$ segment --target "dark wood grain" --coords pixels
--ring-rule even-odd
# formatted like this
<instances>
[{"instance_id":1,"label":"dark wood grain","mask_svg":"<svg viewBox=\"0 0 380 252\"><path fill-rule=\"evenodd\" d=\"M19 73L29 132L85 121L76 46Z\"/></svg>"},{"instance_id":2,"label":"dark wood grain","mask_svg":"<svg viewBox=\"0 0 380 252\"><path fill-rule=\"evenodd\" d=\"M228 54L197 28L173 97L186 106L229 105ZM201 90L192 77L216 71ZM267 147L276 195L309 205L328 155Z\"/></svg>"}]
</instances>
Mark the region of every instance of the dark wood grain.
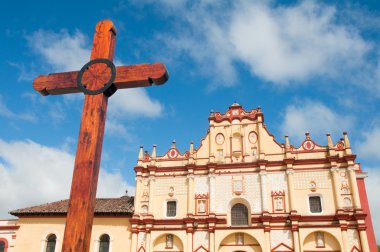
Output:
<instances>
[{"instance_id":1,"label":"dark wood grain","mask_svg":"<svg viewBox=\"0 0 380 252\"><path fill-rule=\"evenodd\" d=\"M101 93L96 95L85 95L84 103L76 153L70 197L62 249L63 252L88 252L90 247L90 243L98 180L101 157L108 100L108 98L105 94ZM153 83L159 85L165 83L168 78L168 73L164 65L160 63L155 63L151 64L142 64L127 66L121 66L116 68L116 77L114 83L117 89L151 86ZM78 70L73 72L57 73L46 75L41 75L36 78L33 83L34 89L43 95L55 95L81 92L77 86L77 80ZM112 22L108 20L103 20L98 23L95 31L92 50L90 60L104 58L113 61L116 34L116 30ZM105 70L104 64L92 64L83 76L83 80L86 80L86 89L93 90L97 90L102 87L107 80L109 80L110 72Z\"/></svg>"},{"instance_id":2,"label":"dark wood grain","mask_svg":"<svg viewBox=\"0 0 380 252\"><path fill-rule=\"evenodd\" d=\"M108 99L103 93L96 95L85 95L84 103L80 128L74 169L68 211L66 222L62 252L88 252L90 247L90 243L97 188L102 149ZM102 21L98 23L95 32L91 58L106 58L113 61L113 54L114 50L116 33L114 31L112 22L108 21Z\"/></svg>"},{"instance_id":3,"label":"dark wood grain","mask_svg":"<svg viewBox=\"0 0 380 252\"><path fill-rule=\"evenodd\" d=\"M164 65L160 63L155 63L151 64L141 64L126 66L122 66L116 67L116 78L114 82L115 86L119 89L141 87L147 87L153 84L158 85L165 83L168 79L168 74ZM33 83L33 88L43 95L55 95L72 93L76 93L80 92L77 86L77 77L78 71L72 72L57 73L46 75L41 75L36 78Z\"/></svg>"}]
</instances>

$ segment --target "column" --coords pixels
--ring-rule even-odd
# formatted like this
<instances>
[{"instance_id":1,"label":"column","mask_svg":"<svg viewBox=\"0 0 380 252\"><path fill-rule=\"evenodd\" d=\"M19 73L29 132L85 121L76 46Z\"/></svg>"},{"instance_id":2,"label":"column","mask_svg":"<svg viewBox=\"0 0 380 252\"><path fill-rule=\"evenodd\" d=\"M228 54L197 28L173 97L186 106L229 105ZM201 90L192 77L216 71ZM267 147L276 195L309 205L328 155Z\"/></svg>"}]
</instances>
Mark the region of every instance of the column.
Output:
<instances>
[{"instance_id":1,"label":"column","mask_svg":"<svg viewBox=\"0 0 380 252\"><path fill-rule=\"evenodd\" d=\"M212 174L212 173L208 175L209 177L209 188L210 196L209 194L210 209L210 213L215 213L215 174Z\"/></svg>"},{"instance_id":2,"label":"column","mask_svg":"<svg viewBox=\"0 0 380 252\"><path fill-rule=\"evenodd\" d=\"M194 175L192 174L188 174L187 177L188 190L187 201L187 213L190 214L194 214Z\"/></svg>"},{"instance_id":3,"label":"column","mask_svg":"<svg viewBox=\"0 0 380 252\"><path fill-rule=\"evenodd\" d=\"M153 215L154 211L154 201L153 203L154 196L153 198L154 191L155 177L151 176L149 178L149 202L148 213Z\"/></svg>"},{"instance_id":4,"label":"column","mask_svg":"<svg viewBox=\"0 0 380 252\"><path fill-rule=\"evenodd\" d=\"M135 214L139 214L140 210L141 194L141 189L142 179L139 175L137 178L136 176L136 185L135 200L134 204Z\"/></svg>"},{"instance_id":5,"label":"column","mask_svg":"<svg viewBox=\"0 0 380 252\"><path fill-rule=\"evenodd\" d=\"M131 247L131 252L136 252L137 248L137 237L138 235L136 230L136 232L134 231L132 232Z\"/></svg>"},{"instance_id":6,"label":"column","mask_svg":"<svg viewBox=\"0 0 380 252\"><path fill-rule=\"evenodd\" d=\"M288 188L289 208L290 212L292 211L296 211L294 190L293 183L293 178L294 170L292 169L287 169L286 172L287 176Z\"/></svg>"},{"instance_id":7,"label":"column","mask_svg":"<svg viewBox=\"0 0 380 252\"><path fill-rule=\"evenodd\" d=\"M268 212L268 201L267 184L266 175L267 175L266 171L260 171L261 186L261 190L262 206L262 212Z\"/></svg>"},{"instance_id":8,"label":"column","mask_svg":"<svg viewBox=\"0 0 380 252\"><path fill-rule=\"evenodd\" d=\"M187 250L184 251L191 252L192 252L192 248L193 240L192 242L193 234L194 233L188 232L187 233Z\"/></svg>"},{"instance_id":9,"label":"column","mask_svg":"<svg viewBox=\"0 0 380 252\"><path fill-rule=\"evenodd\" d=\"M151 250L151 234L150 230L146 230L146 235L145 250L146 248L145 252L150 252Z\"/></svg>"},{"instance_id":10,"label":"column","mask_svg":"<svg viewBox=\"0 0 380 252\"><path fill-rule=\"evenodd\" d=\"M343 252L350 252L349 245L347 230L347 228L342 228L344 229L341 229L342 236L343 248Z\"/></svg>"},{"instance_id":11,"label":"column","mask_svg":"<svg viewBox=\"0 0 380 252\"><path fill-rule=\"evenodd\" d=\"M361 229L359 229L359 234L361 243L362 251L363 252L370 252L368 241L368 240L365 228Z\"/></svg>"},{"instance_id":12,"label":"column","mask_svg":"<svg viewBox=\"0 0 380 252\"><path fill-rule=\"evenodd\" d=\"M209 232L209 244L210 242L209 246L210 250L209 252L215 252L215 231L213 230Z\"/></svg>"},{"instance_id":13,"label":"column","mask_svg":"<svg viewBox=\"0 0 380 252\"><path fill-rule=\"evenodd\" d=\"M271 250L270 234L270 233L269 229L268 231L264 231L265 241L266 252L270 252Z\"/></svg>"},{"instance_id":14,"label":"column","mask_svg":"<svg viewBox=\"0 0 380 252\"><path fill-rule=\"evenodd\" d=\"M335 167L333 167L330 169L332 176L332 180L334 191L334 196L336 204L336 210L341 209L342 209L342 202L340 194L340 186L339 172L339 168Z\"/></svg>"},{"instance_id":15,"label":"column","mask_svg":"<svg viewBox=\"0 0 380 252\"><path fill-rule=\"evenodd\" d=\"M297 230L293 230L292 232L293 236L293 244L294 252L300 252L299 236L299 232Z\"/></svg>"},{"instance_id":16,"label":"column","mask_svg":"<svg viewBox=\"0 0 380 252\"><path fill-rule=\"evenodd\" d=\"M351 166L347 168L350 182L350 187L353 198L353 204L355 209L360 209L361 207L359 195L358 188L357 184L355 171L353 166Z\"/></svg>"}]
</instances>

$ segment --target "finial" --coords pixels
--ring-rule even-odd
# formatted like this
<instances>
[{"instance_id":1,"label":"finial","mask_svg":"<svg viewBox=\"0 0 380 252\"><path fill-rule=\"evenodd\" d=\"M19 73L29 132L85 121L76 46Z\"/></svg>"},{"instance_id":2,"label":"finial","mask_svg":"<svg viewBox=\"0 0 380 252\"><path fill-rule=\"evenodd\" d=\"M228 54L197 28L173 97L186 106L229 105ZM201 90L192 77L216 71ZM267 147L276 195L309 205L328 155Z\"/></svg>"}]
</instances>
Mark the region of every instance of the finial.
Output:
<instances>
[{"instance_id":1,"label":"finial","mask_svg":"<svg viewBox=\"0 0 380 252\"><path fill-rule=\"evenodd\" d=\"M285 137L285 147L288 152L290 149L290 143L289 138L286 134Z\"/></svg>"},{"instance_id":2,"label":"finial","mask_svg":"<svg viewBox=\"0 0 380 252\"><path fill-rule=\"evenodd\" d=\"M125 196L128 196L128 190L125 190Z\"/></svg>"},{"instance_id":3,"label":"finial","mask_svg":"<svg viewBox=\"0 0 380 252\"><path fill-rule=\"evenodd\" d=\"M306 139L306 140L310 140L310 133L308 132L305 133Z\"/></svg>"},{"instance_id":4,"label":"finial","mask_svg":"<svg viewBox=\"0 0 380 252\"><path fill-rule=\"evenodd\" d=\"M333 143L331 138L330 133L327 133L326 135L327 137L328 147L331 148L333 147Z\"/></svg>"},{"instance_id":5,"label":"finial","mask_svg":"<svg viewBox=\"0 0 380 252\"><path fill-rule=\"evenodd\" d=\"M344 143L346 151L346 154L352 154L350 144L348 137L347 132L343 132L344 139Z\"/></svg>"},{"instance_id":6,"label":"finial","mask_svg":"<svg viewBox=\"0 0 380 252\"><path fill-rule=\"evenodd\" d=\"M138 160L143 160L143 147L141 144L139 151Z\"/></svg>"},{"instance_id":7,"label":"finial","mask_svg":"<svg viewBox=\"0 0 380 252\"><path fill-rule=\"evenodd\" d=\"M260 111L261 113L261 106L259 104L257 109L259 113Z\"/></svg>"},{"instance_id":8,"label":"finial","mask_svg":"<svg viewBox=\"0 0 380 252\"><path fill-rule=\"evenodd\" d=\"M192 157L194 153L194 144L192 140L190 143L190 147L189 152L190 156Z\"/></svg>"},{"instance_id":9,"label":"finial","mask_svg":"<svg viewBox=\"0 0 380 252\"><path fill-rule=\"evenodd\" d=\"M172 142L172 147L170 148L176 148L176 141L174 139Z\"/></svg>"},{"instance_id":10,"label":"finial","mask_svg":"<svg viewBox=\"0 0 380 252\"><path fill-rule=\"evenodd\" d=\"M155 158L156 158L156 144L153 145L152 156L150 157Z\"/></svg>"}]
</instances>

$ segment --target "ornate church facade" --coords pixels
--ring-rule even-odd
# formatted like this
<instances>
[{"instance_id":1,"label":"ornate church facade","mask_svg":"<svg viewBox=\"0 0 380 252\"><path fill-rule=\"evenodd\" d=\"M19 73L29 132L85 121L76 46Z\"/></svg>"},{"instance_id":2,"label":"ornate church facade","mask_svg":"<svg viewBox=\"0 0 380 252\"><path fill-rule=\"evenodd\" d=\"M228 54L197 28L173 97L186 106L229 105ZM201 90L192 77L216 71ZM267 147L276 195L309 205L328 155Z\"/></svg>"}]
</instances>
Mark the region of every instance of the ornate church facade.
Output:
<instances>
[{"instance_id":1,"label":"ornate church facade","mask_svg":"<svg viewBox=\"0 0 380 252\"><path fill-rule=\"evenodd\" d=\"M209 129L197 149L192 142L188 151L181 153L173 142L172 147L163 155L157 155L155 145L150 153L140 148L137 164L134 169L136 173L136 192L134 198L125 196L118 199L98 199L92 235L91 251L171 252L222 252L226 251L285 252L373 252L377 251L364 181L366 175L355 161L356 156L352 152L347 134L343 132L343 137L335 144L328 133L325 146L317 144L308 133L300 146L293 146L286 135L283 143L278 143L265 127L263 114L260 108L247 111L235 103L224 113L212 112L209 117ZM67 200L39 206L17 210L10 212L19 217L17 234L12 251L61 251Z\"/></svg>"}]
</instances>

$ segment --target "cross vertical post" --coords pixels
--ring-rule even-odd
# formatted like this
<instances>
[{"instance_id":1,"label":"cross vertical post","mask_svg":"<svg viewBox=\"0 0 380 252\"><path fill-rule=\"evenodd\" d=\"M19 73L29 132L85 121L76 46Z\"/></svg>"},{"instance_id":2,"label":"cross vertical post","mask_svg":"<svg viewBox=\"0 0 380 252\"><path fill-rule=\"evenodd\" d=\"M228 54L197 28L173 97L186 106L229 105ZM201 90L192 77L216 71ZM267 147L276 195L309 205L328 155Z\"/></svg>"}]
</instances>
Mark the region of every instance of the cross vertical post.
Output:
<instances>
[{"instance_id":1,"label":"cross vertical post","mask_svg":"<svg viewBox=\"0 0 380 252\"><path fill-rule=\"evenodd\" d=\"M85 252L89 251L94 212L96 199L96 195L102 148L106 116L108 102L108 98L105 94L101 93L96 95L85 95L80 128L71 189L69 205L64 235L62 252ZM101 22L96 27L91 55L91 60L102 58L113 60L114 52L116 31L111 22ZM90 86L95 83L89 83Z\"/></svg>"},{"instance_id":2,"label":"cross vertical post","mask_svg":"<svg viewBox=\"0 0 380 252\"><path fill-rule=\"evenodd\" d=\"M43 95L55 95L73 93L84 91L85 95L75 161L65 229L62 252L89 252L91 235L96 200L96 196L103 141L108 99L118 89L141 87L164 84L168 78L168 74L164 65L160 63L131 65L115 67L112 62L114 54L116 30L112 22L108 20L103 20L98 23L96 27L90 61L79 71L42 75L35 78L33 85L34 89Z\"/></svg>"}]
</instances>

